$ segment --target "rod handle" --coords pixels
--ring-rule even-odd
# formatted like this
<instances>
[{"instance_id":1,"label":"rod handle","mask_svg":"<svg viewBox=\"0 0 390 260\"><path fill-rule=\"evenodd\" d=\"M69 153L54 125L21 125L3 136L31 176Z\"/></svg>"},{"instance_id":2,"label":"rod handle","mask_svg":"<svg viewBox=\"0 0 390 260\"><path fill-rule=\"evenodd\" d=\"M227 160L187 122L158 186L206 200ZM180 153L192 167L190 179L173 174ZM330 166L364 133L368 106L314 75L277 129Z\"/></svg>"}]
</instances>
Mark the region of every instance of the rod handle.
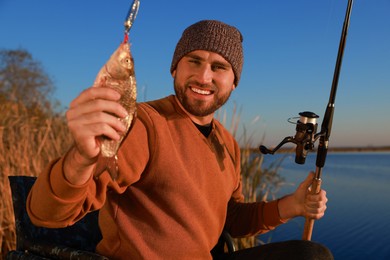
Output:
<instances>
[{"instance_id":1,"label":"rod handle","mask_svg":"<svg viewBox=\"0 0 390 260\"><path fill-rule=\"evenodd\" d=\"M302 239L310 241L311 239L313 229L315 220L307 217L305 221L304 230ZM322 181L321 178L314 178L311 186L311 190L309 192L312 194L317 194L319 193L321 189L321 185Z\"/></svg>"}]
</instances>

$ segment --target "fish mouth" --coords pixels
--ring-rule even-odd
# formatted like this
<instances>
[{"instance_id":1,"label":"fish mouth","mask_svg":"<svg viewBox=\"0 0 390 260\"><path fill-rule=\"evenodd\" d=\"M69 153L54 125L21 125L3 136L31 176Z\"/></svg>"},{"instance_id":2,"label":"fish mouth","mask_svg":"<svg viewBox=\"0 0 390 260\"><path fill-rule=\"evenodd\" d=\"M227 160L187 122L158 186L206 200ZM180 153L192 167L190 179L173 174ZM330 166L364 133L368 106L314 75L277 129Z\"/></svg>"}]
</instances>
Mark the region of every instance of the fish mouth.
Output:
<instances>
[{"instance_id":1,"label":"fish mouth","mask_svg":"<svg viewBox=\"0 0 390 260\"><path fill-rule=\"evenodd\" d=\"M194 87L190 87L191 91L195 93L200 95L207 96L211 95L215 92L214 91L206 89L202 89Z\"/></svg>"}]
</instances>

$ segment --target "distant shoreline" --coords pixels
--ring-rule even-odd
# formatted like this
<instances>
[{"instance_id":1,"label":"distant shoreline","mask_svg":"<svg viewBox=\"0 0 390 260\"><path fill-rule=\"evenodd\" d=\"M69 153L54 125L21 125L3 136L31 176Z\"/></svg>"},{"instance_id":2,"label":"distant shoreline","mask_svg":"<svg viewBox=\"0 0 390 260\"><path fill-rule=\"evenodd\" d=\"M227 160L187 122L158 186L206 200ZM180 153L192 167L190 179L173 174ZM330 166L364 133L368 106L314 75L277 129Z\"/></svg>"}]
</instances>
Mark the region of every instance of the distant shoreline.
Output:
<instances>
[{"instance_id":1,"label":"distant shoreline","mask_svg":"<svg viewBox=\"0 0 390 260\"><path fill-rule=\"evenodd\" d=\"M331 152L383 152L390 151L390 146L382 146L380 147L330 147L328 151Z\"/></svg>"},{"instance_id":2,"label":"distant shoreline","mask_svg":"<svg viewBox=\"0 0 390 260\"><path fill-rule=\"evenodd\" d=\"M329 147L328 152L328 153L335 152L335 153L340 152L390 152L390 146L368 146L366 147ZM290 147L286 148L282 148L277 151L277 153L295 153L295 147ZM257 150L259 153L259 149L252 148L253 151ZM312 149L314 150L310 152L315 152L316 150L317 149Z\"/></svg>"}]
</instances>

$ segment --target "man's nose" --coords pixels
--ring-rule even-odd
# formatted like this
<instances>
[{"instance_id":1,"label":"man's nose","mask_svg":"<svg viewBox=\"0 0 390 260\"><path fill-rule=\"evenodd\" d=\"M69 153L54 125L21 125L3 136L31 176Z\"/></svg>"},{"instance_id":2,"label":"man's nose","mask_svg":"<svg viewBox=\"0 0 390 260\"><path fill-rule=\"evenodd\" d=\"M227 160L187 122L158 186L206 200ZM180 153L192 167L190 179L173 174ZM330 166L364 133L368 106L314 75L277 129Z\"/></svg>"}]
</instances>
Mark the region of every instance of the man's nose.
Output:
<instances>
[{"instance_id":1,"label":"man's nose","mask_svg":"<svg viewBox=\"0 0 390 260\"><path fill-rule=\"evenodd\" d=\"M213 74L213 72L210 66L206 65L202 66L201 66L198 71L197 76L199 83L204 84L208 84L212 82Z\"/></svg>"}]
</instances>

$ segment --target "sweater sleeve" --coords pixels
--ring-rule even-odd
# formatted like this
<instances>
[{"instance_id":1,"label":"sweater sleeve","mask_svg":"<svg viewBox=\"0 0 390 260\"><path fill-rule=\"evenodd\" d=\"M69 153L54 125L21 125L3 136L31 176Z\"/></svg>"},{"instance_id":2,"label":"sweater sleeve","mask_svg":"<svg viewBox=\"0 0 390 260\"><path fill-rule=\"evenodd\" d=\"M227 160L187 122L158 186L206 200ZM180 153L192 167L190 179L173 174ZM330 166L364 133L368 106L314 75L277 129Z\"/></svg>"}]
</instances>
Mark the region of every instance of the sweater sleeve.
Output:
<instances>
[{"instance_id":1,"label":"sweater sleeve","mask_svg":"<svg viewBox=\"0 0 390 260\"><path fill-rule=\"evenodd\" d=\"M228 207L228 212L227 219L225 227L228 231L233 237L245 237L265 233L273 229L279 225L285 223L280 218L278 210L278 200L268 202L262 201L263 202L245 203L237 201L232 198L229 202Z\"/></svg>"},{"instance_id":2,"label":"sweater sleeve","mask_svg":"<svg viewBox=\"0 0 390 260\"><path fill-rule=\"evenodd\" d=\"M48 167L43 171L37 179L32 188L27 199L27 211L32 222L38 226L43 226L51 228L57 228L69 226L76 222L84 216L90 211L96 208L100 208L104 199L102 196L95 196L100 199L94 199L90 196L93 192L95 185L90 185L93 183L92 178L86 183L80 186L69 183L66 179L62 171L64 156L50 163Z\"/></svg>"},{"instance_id":3,"label":"sweater sleeve","mask_svg":"<svg viewBox=\"0 0 390 260\"><path fill-rule=\"evenodd\" d=\"M119 175L116 181L112 180L110 175L106 171L97 178L91 177L84 185L73 185L66 179L63 170L63 165L65 156L51 162L45 170L38 177L30 192L26 203L27 211L31 220L35 225L53 228L65 227L73 224L82 218L89 212L102 208L105 202L108 190L118 193L122 193L131 185L140 179L142 173L148 162L150 154L149 147L151 147L150 141L154 139L148 137L147 125L151 123L147 114L143 109L139 109L137 119L134 126L128 135L124 140L118 152Z\"/></svg>"}]
</instances>

